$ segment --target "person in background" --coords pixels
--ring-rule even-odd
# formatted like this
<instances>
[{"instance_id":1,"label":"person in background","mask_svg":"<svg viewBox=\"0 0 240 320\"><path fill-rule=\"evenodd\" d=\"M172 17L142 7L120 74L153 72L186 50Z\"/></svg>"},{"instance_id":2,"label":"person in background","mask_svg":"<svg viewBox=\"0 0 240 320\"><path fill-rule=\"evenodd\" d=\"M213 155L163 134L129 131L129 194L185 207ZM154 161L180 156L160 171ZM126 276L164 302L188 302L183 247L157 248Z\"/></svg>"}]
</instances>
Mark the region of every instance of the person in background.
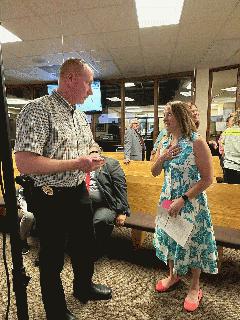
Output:
<instances>
[{"instance_id":1,"label":"person in background","mask_svg":"<svg viewBox=\"0 0 240 320\"><path fill-rule=\"evenodd\" d=\"M27 241L27 239L30 235L31 230L32 230L35 223L35 219L33 213L28 211L27 207L27 203L23 194L23 188L21 188L16 191L17 196L17 202L19 207L18 212L18 216L20 219L20 238L22 242L22 254L25 255L29 253L30 247Z\"/></svg>"},{"instance_id":2,"label":"person in background","mask_svg":"<svg viewBox=\"0 0 240 320\"><path fill-rule=\"evenodd\" d=\"M105 251L109 241L114 225L119 226L123 226L126 219L130 214L129 206L127 198L127 187L125 175L119 163L119 161L108 157L103 157L106 163L99 169L90 173L90 177L87 175L85 180L89 191L89 195L93 206L93 221L96 240L97 256L101 256ZM89 151L90 157L99 156L101 155L101 150L98 144L93 144Z\"/></svg>"},{"instance_id":3,"label":"person in background","mask_svg":"<svg viewBox=\"0 0 240 320\"><path fill-rule=\"evenodd\" d=\"M240 184L240 111L237 111L231 118L232 123L232 127L228 127L222 134L222 140L221 138L223 150L222 157L223 155L224 177L224 182L231 184Z\"/></svg>"},{"instance_id":4,"label":"person in background","mask_svg":"<svg viewBox=\"0 0 240 320\"><path fill-rule=\"evenodd\" d=\"M154 144L153 149L151 153L150 161L153 161L157 151L159 145L162 139L166 137L167 135L167 131L164 127L159 133L157 138Z\"/></svg>"},{"instance_id":5,"label":"person in background","mask_svg":"<svg viewBox=\"0 0 240 320\"><path fill-rule=\"evenodd\" d=\"M192 114L193 120L195 124L197 130L199 129L200 123L200 116L198 108L194 103L190 102L188 102L187 105L188 105L190 110ZM214 140L209 140L207 143L210 149L212 156L219 156L218 142Z\"/></svg>"},{"instance_id":6,"label":"person in background","mask_svg":"<svg viewBox=\"0 0 240 320\"><path fill-rule=\"evenodd\" d=\"M27 104L21 111L17 119L17 125L15 147L15 158L17 167L21 174L27 175L31 181L31 192L26 192L25 197L27 201L28 211L34 212L40 243L39 265L41 290L47 320L73 320L77 318L68 310L60 274L64 265L64 255L66 239L68 239L70 256L74 275L73 288L74 297L85 304L89 300L111 299L111 289L104 285L92 283L92 278L94 270L94 242L93 215L91 203L84 180L86 172L94 171L98 169L104 164L104 160L98 156L93 157L89 156L89 149L95 143L88 123L84 113L75 109L75 103L83 103L86 98L92 94L93 71L82 59L69 59L64 62L60 68L58 87L51 95L42 97Z\"/></svg>"},{"instance_id":7,"label":"person in background","mask_svg":"<svg viewBox=\"0 0 240 320\"><path fill-rule=\"evenodd\" d=\"M219 149L219 153L221 157L220 159L221 163L222 168L223 166L223 151L224 153L223 143L222 141L223 137L222 132L221 134L218 141ZM226 128L231 128L233 125L234 113L232 113L227 117L226 122Z\"/></svg>"},{"instance_id":8,"label":"person in background","mask_svg":"<svg viewBox=\"0 0 240 320\"><path fill-rule=\"evenodd\" d=\"M124 141L124 163L127 164L131 161L129 160L135 160L140 161L145 159L145 146L144 141L139 132L140 126L138 119L132 119L130 122L130 128L126 129Z\"/></svg>"},{"instance_id":9,"label":"person in background","mask_svg":"<svg viewBox=\"0 0 240 320\"><path fill-rule=\"evenodd\" d=\"M188 311L193 311L198 308L202 295L199 282L201 271L214 274L218 272L217 267L217 249L205 191L213 181L213 171L210 151L205 140L199 136L188 107L188 105L180 101L166 104L164 112L164 123L169 135L168 138L161 143L156 159L152 166L152 172L153 176L159 175L164 169L164 182L160 198L160 205L165 200L173 200L168 210L168 214L172 217L179 215L194 225L191 234L184 247L180 245L161 229L161 224L156 222L156 228L154 236L154 245L156 249L156 254L158 258L168 264L170 269L169 276L158 281L155 288L159 292L163 292L169 289L179 281L181 276L187 274L188 270L191 270L192 276L190 287L184 302L184 309Z\"/></svg>"},{"instance_id":10,"label":"person in background","mask_svg":"<svg viewBox=\"0 0 240 320\"><path fill-rule=\"evenodd\" d=\"M200 123L200 116L198 108L193 102L188 102L187 104L191 112L192 116L192 118L196 127L197 131L199 129Z\"/></svg>"}]
</instances>

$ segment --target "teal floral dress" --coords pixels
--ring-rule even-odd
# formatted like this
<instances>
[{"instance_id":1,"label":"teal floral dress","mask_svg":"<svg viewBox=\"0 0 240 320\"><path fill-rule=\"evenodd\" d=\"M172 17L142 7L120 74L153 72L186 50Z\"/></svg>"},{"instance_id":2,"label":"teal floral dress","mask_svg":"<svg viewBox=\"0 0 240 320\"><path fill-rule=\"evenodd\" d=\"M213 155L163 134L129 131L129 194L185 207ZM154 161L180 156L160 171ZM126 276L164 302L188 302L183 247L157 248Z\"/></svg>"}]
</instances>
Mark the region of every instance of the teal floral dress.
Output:
<instances>
[{"instance_id":1,"label":"teal floral dress","mask_svg":"<svg viewBox=\"0 0 240 320\"><path fill-rule=\"evenodd\" d=\"M214 274L218 272L217 265L217 249L209 210L207 202L207 198L205 192L201 192L195 199L188 200L180 212L181 216L185 219L194 223L192 232L184 247L179 245L161 229L157 223L153 242L156 249L156 256L167 264L167 260L174 260L174 271L180 276L184 275L192 268L199 268L204 272ZM181 151L177 157L169 161L165 161L163 165L164 173L164 182L160 198L160 203L164 200L172 200L180 197L190 189L196 182L200 180L200 174L195 162L195 157L193 153L193 141L198 137L198 133L192 133L192 140L186 138L181 138L178 143L181 149ZM171 136L163 142L162 151L168 148L171 141Z\"/></svg>"}]
</instances>

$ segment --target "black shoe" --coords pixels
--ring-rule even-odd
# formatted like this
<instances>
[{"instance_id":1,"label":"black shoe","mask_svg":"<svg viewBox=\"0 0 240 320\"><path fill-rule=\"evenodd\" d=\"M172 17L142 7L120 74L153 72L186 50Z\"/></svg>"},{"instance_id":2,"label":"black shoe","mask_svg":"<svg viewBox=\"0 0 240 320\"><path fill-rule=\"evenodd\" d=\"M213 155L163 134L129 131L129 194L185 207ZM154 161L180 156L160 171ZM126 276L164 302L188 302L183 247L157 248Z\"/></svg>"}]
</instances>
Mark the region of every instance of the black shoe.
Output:
<instances>
[{"instance_id":1,"label":"black shoe","mask_svg":"<svg viewBox=\"0 0 240 320\"><path fill-rule=\"evenodd\" d=\"M108 300L112 298L112 292L111 288L101 284L94 284L94 282L91 286L90 290L87 292L83 292L77 291L79 292L74 291L73 296L78 299L80 302L85 303L89 300Z\"/></svg>"},{"instance_id":2,"label":"black shoe","mask_svg":"<svg viewBox=\"0 0 240 320\"><path fill-rule=\"evenodd\" d=\"M22 255L24 255L28 254L30 250L30 246L28 245L27 241L22 241Z\"/></svg>"},{"instance_id":3,"label":"black shoe","mask_svg":"<svg viewBox=\"0 0 240 320\"><path fill-rule=\"evenodd\" d=\"M39 267L40 264L39 259L36 259L34 263L35 268L36 267Z\"/></svg>"},{"instance_id":4,"label":"black shoe","mask_svg":"<svg viewBox=\"0 0 240 320\"><path fill-rule=\"evenodd\" d=\"M64 320L77 320L77 318L68 310L67 309Z\"/></svg>"}]
</instances>

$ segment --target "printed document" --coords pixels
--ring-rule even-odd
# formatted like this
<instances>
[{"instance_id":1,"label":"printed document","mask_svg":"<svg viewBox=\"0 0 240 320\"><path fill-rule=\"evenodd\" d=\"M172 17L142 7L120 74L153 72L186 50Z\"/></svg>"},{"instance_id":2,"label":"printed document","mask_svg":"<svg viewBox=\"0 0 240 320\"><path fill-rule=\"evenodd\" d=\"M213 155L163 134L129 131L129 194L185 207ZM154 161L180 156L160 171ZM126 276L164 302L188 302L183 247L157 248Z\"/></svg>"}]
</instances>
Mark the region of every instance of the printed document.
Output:
<instances>
[{"instance_id":1,"label":"printed document","mask_svg":"<svg viewBox=\"0 0 240 320\"><path fill-rule=\"evenodd\" d=\"M179 215L175 218L170 216L167 210L171 202L169 200L165 200L163 203L158 205L158 211L156 219L156 223L158 227L159 227L163 230L173 239L180 245L184 247L192 231L193 227L193 223L190 222L186 220Z\"/></svg>"}]
</instances>

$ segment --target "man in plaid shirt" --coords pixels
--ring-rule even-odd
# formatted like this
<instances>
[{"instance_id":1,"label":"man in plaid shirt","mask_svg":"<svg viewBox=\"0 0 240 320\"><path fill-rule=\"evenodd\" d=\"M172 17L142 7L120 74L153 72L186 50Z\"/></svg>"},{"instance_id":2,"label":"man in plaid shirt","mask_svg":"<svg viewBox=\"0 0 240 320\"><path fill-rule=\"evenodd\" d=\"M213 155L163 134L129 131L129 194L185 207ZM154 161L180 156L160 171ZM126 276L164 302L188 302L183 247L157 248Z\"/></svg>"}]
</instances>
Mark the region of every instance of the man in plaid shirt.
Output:
<instances>
[{"instance_id":1,"label":"man in plaid shirt","mask_svg":"<svg viewBox=\"0 0 240 320\"><path fill-rule=\"evenodd\" d=\"M64 252L67 235L69 244L69 252L71 259L74 276L73 287L73 293L76 298L84 303L90 300L111 299L111 289L104 285L92 283L94 268L93 242L94 244L93 217L91 204L84 180L86 172L93 171L99 168L104 164L104 160L100 156L92 157L88 156L90 148L94 142L90 128L84 113L74 109L76 103L83 103L86 98L92 94L91 84L93 80L93 71L86 63L79 59L70 59L61 64L58 88L51 95L42 97L27 104L18 116L15 149L15 156L18 169L21 173L29 176L33 181L33 186L31 194L27 196L29 209L35 215L40 241L40 280L43 302L48 320L73 320L77 318L67 309L64 292L60 276L64 263Z\"/></svg>"}]
</instances>

